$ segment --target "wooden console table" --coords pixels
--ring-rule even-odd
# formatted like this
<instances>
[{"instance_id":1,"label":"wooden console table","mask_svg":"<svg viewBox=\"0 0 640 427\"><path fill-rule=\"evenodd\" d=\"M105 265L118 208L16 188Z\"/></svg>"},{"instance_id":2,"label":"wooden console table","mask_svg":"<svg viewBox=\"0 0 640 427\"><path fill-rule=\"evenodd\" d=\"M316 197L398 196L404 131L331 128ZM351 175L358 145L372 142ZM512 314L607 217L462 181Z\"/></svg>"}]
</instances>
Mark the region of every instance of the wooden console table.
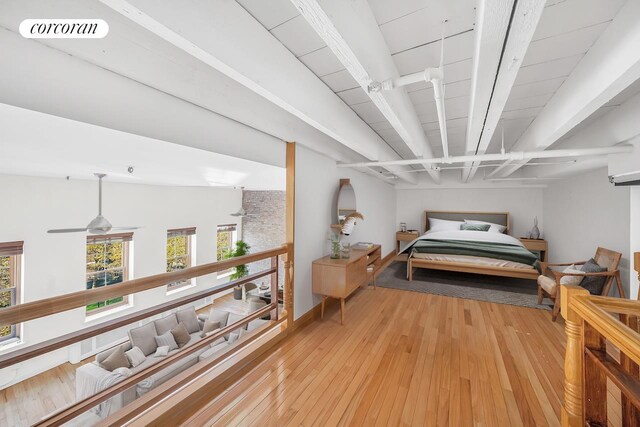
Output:
<instances>
[{"instance_id":1,"label":"wooden console table","mask_svg":"<svg viewBox=\"0 0 640 427\"><path fill-rule=\"evenodd\" d=\"M332 259L328 256L315 260L312 266L312 284L313 292L322 296L321 311L321 319L323 318L325 302L328 297L340 299L341 309L341 324L344 324L345 299L361 286L367 284L372 280L375 290L375 272L381 266L381 245L374 245L368 249L351 249L350 259ZM373 266L372 270L367 268Z\"/></svg>"}]
</instances>

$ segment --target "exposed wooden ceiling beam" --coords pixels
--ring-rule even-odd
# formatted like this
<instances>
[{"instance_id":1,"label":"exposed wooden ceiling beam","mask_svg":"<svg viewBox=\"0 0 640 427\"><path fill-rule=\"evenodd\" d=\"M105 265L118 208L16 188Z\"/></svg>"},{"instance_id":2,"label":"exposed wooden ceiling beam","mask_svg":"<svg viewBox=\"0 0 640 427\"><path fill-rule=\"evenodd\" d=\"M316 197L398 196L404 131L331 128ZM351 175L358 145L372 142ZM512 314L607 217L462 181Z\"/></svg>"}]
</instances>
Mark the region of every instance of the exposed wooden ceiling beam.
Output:
<instances>
[{"instance_id":1,"label":"exposed wooden ceiling beam","mask_svg":"<svg viewBox=\"0 0 640 427\"><path fill-rule=\"evenodd\" d=\"M584 120L604 104L635 81L640 78L640 39L640 1L627 1L623 6L604 32L579 63L567 79L513 147L514 150L540 150L548 148L571 129ZM519 169L522 165L514 165L502 171L501 176L507 176Z\"/></svg>"},{"instance_id":2,"label":"exposed wooden ceiling beam","mask_svg":"<svg viewBox=\"0 0 640 427\"><path fill-rule=\"evenodd\" d=\"M383 80L400 77L388 47L375 18L366 0L345 1L341 0L290 0L316 32L324 41L393 127L415 156L429 158L433 157L433 152L406 89L400 88L384 92L368 92L368 86L374 80ZM439 171L428 170L434 180L439 181Z\"/></svg>"},{"instance_id":3,"label":"exposed wooden ceiling beam","mask_svg":"<svg viewBox=\"0 0 640 427\"><path fill-rule=\"evenodd\" d=\"M189 0L177 9L173 3L148 0L99 0L104 4L166 41L255 92L359 154L369 159L390 160L400 157L333 92L244 9L236 1L212 2L201 0ZM416 183L416 178L409 174L404 174L402 168L392 168L392 172L405 181Z\"/></svg>"},{"instance_id":4,"label":"exposed wooden ceiling beam","mask_svg":"<svg viewBox=\"0 0 640 427\"><path fill-rule=\"evenodd\" d=\"M544 8L544 1L536 0L480 0L478 4L476 33L470 105L466 144L466 155L485 154L496 129L528 47L530 43ZM466 182L472 180L477 170L477 166L462 171L462 179ZM480 163L476 162L466 166L476 166Z\"/></svg>"}]
</instances>

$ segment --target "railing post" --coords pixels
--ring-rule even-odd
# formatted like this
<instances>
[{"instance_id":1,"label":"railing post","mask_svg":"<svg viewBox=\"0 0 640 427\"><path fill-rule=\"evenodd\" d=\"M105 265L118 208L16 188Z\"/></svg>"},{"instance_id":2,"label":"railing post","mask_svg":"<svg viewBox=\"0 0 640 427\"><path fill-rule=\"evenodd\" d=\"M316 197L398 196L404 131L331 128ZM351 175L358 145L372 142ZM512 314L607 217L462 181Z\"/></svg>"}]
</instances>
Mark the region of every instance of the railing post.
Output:
<instances>
[{"instance_id":1,"label":"railing post","mask_svg":"<svg viewBox=\"0 0 640 427\"><path fill-rule=\"evenodd\" d=\"M279 280L278 275L279 257L275 256L271 258L271 268L275 269L275 272L271 274L270 278L271 286L271 303L275 302L275 309L271 311L271 320L278 320L278 282Z\"/></svg>"},{"instance_id":2,"label":"railing post","mask_svg":"<svg viewBox=\"0 0 640 427\"><path fill-rule=\"evenodd\" d=\"M289 243L286 244L287 252L284 256L284 279L283 302L284 309L282 315L287 318L287 327L289 328L293 326L293 261L293 244Z\"/></svg>"},{"instance_id":3,"label":"railing post","mask_svg":"<svg viewBox=\"0 0 640 427\"><path fill-rule=\"evenodd\" d=\"M562 427L574 427L583 426L583 369L584 351L582 345L582 320L579 315L571 309L571 299L577 295L589 295L589 292L583 288L561 285L560 293L561 301L561 311L562 315L565 320L566 343L565 366L565 376L564 387L565 385L564 403L561 412L561 423Z\"/></svg>"}]
</instances>

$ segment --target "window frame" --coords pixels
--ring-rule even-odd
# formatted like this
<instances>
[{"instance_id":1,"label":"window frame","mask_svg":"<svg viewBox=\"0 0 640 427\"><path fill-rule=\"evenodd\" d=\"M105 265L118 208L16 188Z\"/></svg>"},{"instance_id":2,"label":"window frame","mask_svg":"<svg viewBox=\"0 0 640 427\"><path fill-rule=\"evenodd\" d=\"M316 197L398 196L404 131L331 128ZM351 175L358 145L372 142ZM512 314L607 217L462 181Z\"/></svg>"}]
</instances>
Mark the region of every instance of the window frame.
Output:
<instances>
[{"instance_id":1,"label":"window frame","mask_svg":"<svg viewBox=\"0 0 640 427\"><path fill-rule=\"evenodd\" d=\"M224 232L230 232L231 234L230 245L228 250L233 248L238 239L237 235L238 229L238 224L223 224L217 226L216 235L216 259L218 262L218 255L220 251L220 247L218 247L218 239L219 233ZM230 276L234 272L234 267L221 271L217 273L217 279L222 279ZM228 228L233 226L233 230L221 230L221 228Z\"/></svg>"},{"instance_id":2,"label":"window frame","mask_svg":"<svg viewBox=\"0 0 640 427\"><path fill-rule=\"evenodd\" d=\"M187 252L186 257L186 268L189 268L193 266L194 250L194 245L196 233L196 227L187 227L183 228L171 229L167 230L167 239L166 243L165 254L169 244L168 240L173 237L182 236L186 237L186 248ZM195 286L195 278L190 278L188 279L167 284L166 289L166 294L171 294L180 290ZM171 259L183 258L183 256L175 256ZM167 256L165 264L168 264L169 260ZM167 267L166 272L170 272ZM174 272L178 270L170 270Z\"/></svg>"},{"instance_id":3,"label":"window frame","mask_svg":"<svg viewBox=\"0 0 640 427\"><path fill-rule=\"evenodd\" d=\"M133 233L117 233L115 234L93 235L87 237L85 245L85 290L86 288L86 281L90 274L94 274L97 272L90 272L86 269L88 264L86 260L88 245L92 244L105 243L112 241L117 241L122 243L122 268L117 268L99 271L104 272L122 270L122 274L123 280L114 285L126 282L130 279L130 260L131 250L130 246L133 241ZM120 309L131 304L130 295L124 295L122 301L89 310L85 307L85 317L89 319L99 315L103 315L108 312Z\"/></svg>"},{"instance_id":4,"label":"window frame","mask_svg":"<svg viewBox=\"0 0 640 427\"><path fill-rule=\"evenodd\" d=\"M9 288L0 289L0 293L9 291L12 295L10 307L15 306L20 304L20 300L22 283L22 277L23 273L22 268L23 249L24 241L0 243L0 257L9 257ZM0 337L0 347L6 345L20 341L21 329L21 324L10 324L10 333Z\"/></svg>"}]
</instances>

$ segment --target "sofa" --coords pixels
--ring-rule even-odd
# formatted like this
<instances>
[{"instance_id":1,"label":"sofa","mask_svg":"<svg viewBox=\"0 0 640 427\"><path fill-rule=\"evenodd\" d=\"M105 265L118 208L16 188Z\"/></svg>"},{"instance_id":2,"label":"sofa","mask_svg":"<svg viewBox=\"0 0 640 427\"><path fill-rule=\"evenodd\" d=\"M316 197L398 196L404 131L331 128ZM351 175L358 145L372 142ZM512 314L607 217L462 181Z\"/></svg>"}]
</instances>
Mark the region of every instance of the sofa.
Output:
<instances>
[{"instance_id":1,"label":"sofa","mask_svg":"<svg viewBox=\"0 0 640 427\"><path fill-rule=\"evenodd\" d=\"M219 323L221 329L243 318L244 316L218 309L212 308L208 315L197 315L194 307L189 307L132 329L128 331L129 340L122 344L96 354L94 361L83 365L76 370L76 397L78 401L84 399L101 391L190 346L202 340L202 331L206 321L210 319ZM223 351L236 340L241 339L243 335L267 322L263 320L256 319L226 335L222 338L141 381L136 385L94 407L91 411L102 419L116 412L121 408L188 368L203 360L208 359ZM155 356L158 347L155 337L160 336L175 328L179 324L183 324L189 333L188 342L180 348L169 351L166 356ZM120 347L125 353L136 346L144 353L144 360L134 367L120 368L110 371L102 364Z\"/></svg>"}]
</instances>

